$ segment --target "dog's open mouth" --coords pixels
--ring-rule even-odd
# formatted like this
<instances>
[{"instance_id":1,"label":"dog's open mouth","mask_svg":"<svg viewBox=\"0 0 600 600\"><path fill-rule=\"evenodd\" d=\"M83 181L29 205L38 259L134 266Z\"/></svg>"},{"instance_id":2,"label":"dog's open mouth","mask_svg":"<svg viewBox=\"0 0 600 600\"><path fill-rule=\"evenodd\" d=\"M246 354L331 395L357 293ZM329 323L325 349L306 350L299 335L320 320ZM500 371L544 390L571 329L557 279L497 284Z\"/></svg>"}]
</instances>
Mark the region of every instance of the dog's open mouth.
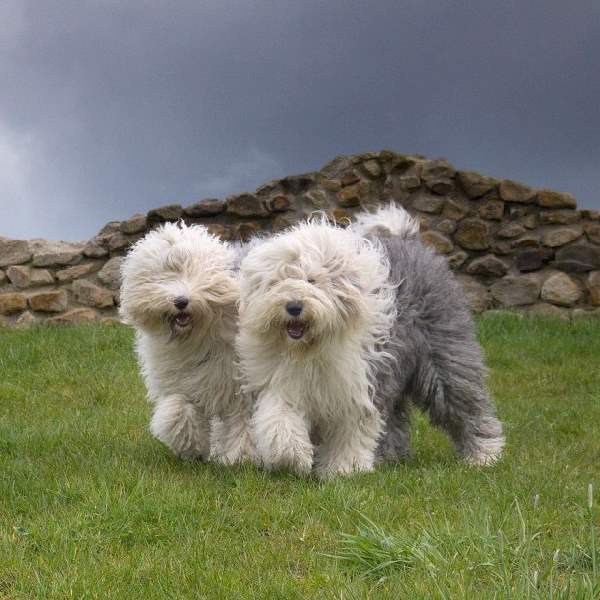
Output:
<instances>
[{"instance_id":1,"label":"dog's open mouth","mask_svg":"<svg viewBox=\"0 0 600 600\"><path fill-rule=\"evenodd\" d=\"M174 319L174 323L177 327L181 328L185 328L192 324L192 316L188 313L182 312L178 314Z\"/></svg>"},{"instance_id":2,"label":"dog's open mouth","mask_svg":"<svg viewBox=\"0 0 600 600\"><path fill-rule=\"evenodd\" d=\"M301 339L304 335L306 328L306 326L304 322L298 320L288 321L286 329L289 337L295 340Z\"/></svg>"}]
</instances>

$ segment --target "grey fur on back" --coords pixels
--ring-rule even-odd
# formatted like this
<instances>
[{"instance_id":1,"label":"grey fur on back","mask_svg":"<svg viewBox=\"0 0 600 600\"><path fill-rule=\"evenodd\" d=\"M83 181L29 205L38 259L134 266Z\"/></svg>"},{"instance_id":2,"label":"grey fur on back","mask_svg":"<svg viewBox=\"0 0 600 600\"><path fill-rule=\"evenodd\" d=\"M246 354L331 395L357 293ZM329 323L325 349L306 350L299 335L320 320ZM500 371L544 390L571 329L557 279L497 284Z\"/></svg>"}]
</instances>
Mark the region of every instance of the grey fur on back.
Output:
<instances>
[{"instance_id":1,"label":"grey fur on back","mask_svg":"<svg viewBox=\"0 0 600 600\"><path fill-rule=\"evenodd\" d=\"M474 464L489 464L499 458L504 442L501 424L495 416L495 408L485 386L486 371L482 351L476 339L474 324L461 287L443 259L414 237L383 236L371 235L381 243L388 255L391 267L390 277L397 283L397 316L390 341L385 349L395 358L388 367L378 371L376 385L376 401L386 415L387 430L379 446L380 457L385 460L397 460L409 457L409 416L411 403L428 412L431 422L447 432L461 457Z\"/></svg>"}]
</instances>

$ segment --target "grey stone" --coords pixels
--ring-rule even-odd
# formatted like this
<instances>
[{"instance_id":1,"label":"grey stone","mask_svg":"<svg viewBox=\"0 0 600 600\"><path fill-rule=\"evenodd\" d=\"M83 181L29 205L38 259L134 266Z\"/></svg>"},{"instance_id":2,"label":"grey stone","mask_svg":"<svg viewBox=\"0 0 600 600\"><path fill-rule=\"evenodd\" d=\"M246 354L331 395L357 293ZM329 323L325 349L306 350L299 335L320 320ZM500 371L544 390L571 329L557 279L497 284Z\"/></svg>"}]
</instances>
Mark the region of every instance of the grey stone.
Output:
<instances>
[{"instance_id":1,"label":"grey stone","mask_svg":"<svg viewBox=\"0 0 600 600\"><path fill-rule=\"evenodd\" d=\"M227 206L226 213L240 217L265 217L269 215L269 212L262 201L258 197L253 194L246 193L234 196L230 196L227 200Z\"/></svg>"},{"instance_id":2,"label":"grey stone","mask_svg":"<svg viewBox=\"0 0 600 600\"><path fill-rule=\"evenodd\" d=\"M542 224L574 224L580 220L580 216L578 212L571 210L548 210L540 212L540 217Z\"/></svg>"},{"instance_id":3,"label":"grey stone","mask_svg":"<svg viewBox=\"0 0 600 600\"><path fill-rule=\"evenodd\" d=\"M55 317L47 318L46 323L54 325L65 325L87 323L97 320L97 313L93 309L87 308L76 308Z\"/></svg>"},{"instance_id":4,"label":"grey stone","mask_svg":"<svg viewBox=\"0 0 600 600\"><path fill-rule=\"evenodd\" d=\"M488 309L491 303L489 292L487 288L484 285L470 277L459 276L458 281L462 284L466 300L471 310L476 313L480 313Z\"/></svg>"},{"instance_id":5,"label":"grey stone","mask_svg":"<svg viewBox=\"0 0 600 600\"><path fill-rule=\"evenodd\" d=\"M587 237L591 243L600 245L600 224L596 223L587 223L583 226Z\"/></svg>"},{"instance_id":6,"label":"grey stone","mask_svg":"<svg viewBox=\"0 0 600 600\"><path fill-rule=\"evenodd\" d=\"M417 189L421 186L421 180L419 176L415 174L406 174L398 177L398 184L400 189L408 191L413 191Z\"/></svg>"},{"instance_id":7,"label":"grey stone","mask_svg":"<svg viewBox=\"0 0 600 600\"><path fill-rule=\"evenodd\" d=\"M98 286L85 279L73 281L72 288L73 293L77 301L88 306L100 308L106 308L114 306L114 300L112 292L104 288Z\"/></svg>"},{"instance_id":8,"label":"grey stone","mask_svg":"<svg viewBox=\"0 0 600 600\"><path fill-rule=\"evenodd\" d=\"M475 259L468 265L466 271L470 274L485 276L493 276L500 277L507 273L508 269L508 265L503 261L493 255L489 254Z\"/></svg>"},{"instance_id":9,"label":"grey stone","mask_svg":"<svg viewBox=\"0 0 600 600\"><path fill-rule=\"evenodd\" d=\"M32 268L28 266L10 266L6 272L9 280L14 286L21 289L38 286L51 285L54 283L54 278L48 270L44 269Z\"/></svg>"},{"instance_id":10,"label":"grey stone","mask_svg":"<svg viewBox=\"0 0 600 600\"><path fill-rule=\"evenodd\" d=\"M508 275L503 278L492 285L491 290L492 297L503 306L520 306L532 304L538 301L541 286L538 280L529 275Z\"/></svg>"},{"instance_id":11,"label":"grey stone","mask_svg":"<svg viewBox=\"0 0 600 600\"><path fill-rule=\"evenodd\" d=\"M445 234L450 235L456 231L457 225L455 221L448 219L444 219L435 225L435 229Z\"/></svg>"},{"instance_id":12,"label":"grey stone","mask_svg":"<svg viewBox=\"0 0 600 600\"><path fill-rule=\"evenodd\" d=\"M28 328L35 324L36 320L35 316L29 311L25 311L16 319L15 324L16 328L24 329Z\"/></svg>"},{"instance_id":13,"label":"grey stone","mask_svg":"<svg viewBox=\"0 0 600 600\"><path fill-rule=\"evenodd\" d=\"M102 242L98 239L92 239L86 243L83 249L83 256L91 258L100 258L108 255L108 250L104 246Z\"/></svg>"},{"instance_id":14,"label":"grey stone","mask_svg":"<svg viewBox=\"0 0 600 600\"><path fill-rule=\"evenodd\" d=\"M460 250L447 257L447 261L449 265L452 270L458 270L465 262L468 257L467 253L461 250Z\"/></svg>"},{"instance_id":15,"label":"grey stone","mask_svg":"<svg viewBox=\"0 0 600 600\"><path fill-rule=\"evenodd\" d=\"M600 269L600 249L592 246L581 244L560 248L555 255L555 261L551 264L554 268L569 272L582 272Z\"/></svg>"},{"instance_id":16,"label":"grey stone","mask_svg":"<svg viewBox=\"0 0 600 600\"><path fill-rule=\"evenodd\" d=\"M453 179L456 171L448 161L442 159L424 162L420 176L427 188L437 194L443 195L448 193L454 188Z\"/></svg>"},{"instance_id":17,"label":"grey stone","mask_svg":"<svg viewBox=\"0 0 600 600\"><path fill-rule=\"evenodd\" d=\"M55 241L41 240L37 239L31 241L30 245L33 252L33 259L32 264L37 267L60 266L74 264L81 260L84 247L84 243L76 243L61 241Z\"/></svg>"},{"instance_id":18,"label":"grey stone","mask_svg":"<svg viewBox=\"0 0 600 600\"><path fill-rule=\"evenodd\" d=\"M136 214L129 219L120 223L120 231L125 234L133 234L145 231L147 226L147 219L145 215L140 214Z\"/></svg>"},{"instance_id":19,"label":"grey stone","mask_svg":"<svg viewBox=\"0 0 600 600\"><path fill-rule=\"evenodd\" d=\"M546 303L539 303L527 307L526 309L527 316L532 317L547 317L558 318L562 320L569 320L569 311L564 308L560 308L554 305Z\"/></svg>"},{"instance_id":20,"label":"grey stone","mask_svg":"<svg viewBox=\"0 0 600 600\"><path fill-rule=\"evenodd\" d=\"M59 283L67 283L79 278L83 277L98 270L100 267L101 262L97 262L85 263L63 269L56 272L56 278Z\"/></svg>"},{"instance_id":21,"label":"grey stone","mask_svg":"<svg viewBox=\"0 0 600 600\"><path fill-rule=\"evenodd\" d=\"M484 195L496 187L498 183L498 180L491 177L487 177L474 172L466 171L459 171L457 174L457 178L462 188L469 198L478 198Z\"/></svg>"},{"instance_id":22,"label":"grey stone","mask_svg":"<svg viewBox=\"0 0 600 600\"><path fill-rule=\"evenodd\" d=\"M545 248L533 248L531 249L524 249L517 254L515 258L515 263L520 272L524 272L535 271L540 269L553 258L554 253L551 249Z\"/></svg>"},{"instance_id":23,"label":"grey stone","mask_svg":"<svg viewBox=\"0 0 600 600\"><path fill-rule=\"evenodd\" d=\"M589 295L589 303L594 306L600 306L600 271L594 271L589 273L587 280L587 287Z\"/></svg>"},{"instance_id":24,"label":"grey stone","mask_svg":"<svg viewBox=\"0 0 600 600\"><path fill-rule=\"evenodd\" d=\"M113 257L107 261L98 274L100 281L109 288L114 290L119 288L121 284L121 266L123 261L123 257Z\"/></svg>"},{"instance_id":25,"label":"grey stone","mask_svg":"<svg viewBox=\"0 0 600 600\"><path fill-rule=\"evenodd\" d=\"M176 221L182 217L183 210L180 204L172 204L171 205L167 205L148 211L147 216L147 220L148 224L153 224L163 222L169 222Z\"/></svg>"},{"instance_id":26,"label":"grey stone","mask_svg":"<svg viewBox=\"0 0 600 600\"><path fill-rule=\"evenodd\" d=\"M445 203L445 199L438 196L423 195L419 195L414 199L413 204L414 209L424 212L433 214L437 214L441 213Z\"/></svg>"},{"instance_id":27,"label":"grey stone","mask_svg":"<svg viewBox=\"0 0 600 600\"><path fill-rule=\"evenodd\" d=\"M459 220L464 218L470 211L471 206L468 201L454 198L447 198L442 215L443 217L455 220Z\"/></svg>"},{"instance_id":28,"label":"grey stone","mask_svg":"<svg viewBox=\"0 0 600 600\"><path fill-rule=\"evenodd\" d=\"M301 194L305 192L313 186L315 182L315 176L311 173L305 173L307 174L302 174L284 177L281 181L281 184L284 191L293 195ZM253 215L257 217L262 215Z\"/></svg>"},{"instance_id":29,"label":"grey stone","mask_svg":"<svg viewBox=\"0 0 600 600\"><path fill-rule=\"evenodd\" d=\"M541 298L549 303L561 306L572 306L580 299L582 292L578 284L565 273L554 273L544 283L541 290Z\"/></svg>"},{"instance_id":30,"label":"grey stone","mask_svg":"<svg viewBox=\"0 0 600 600\"><path fill-rule=\"evenodd\" d=\"M210 198L201 200L188 206L183 209L184 214L190 217L196 218L201 217L211 217L223 213L226 209L226 204L224 200Z\"/></svg>"},{"instance_id":31,"label":"grey stone","mask_svg":"<svg viewBox=\"0 0 600 600\"><path fill-rule=\"evenodd\" d=\"M496 233L497 237L505 239L510 239L518 237L524 234L526 230L523 226L517 223L509 223L503 227Z\"/></svg>"},{"instance_id":32,"label":"grey stone","mask_svg":"<svg viewBox=\"0 0 600 600\"><path fill-rule=\"evenodd\" d=\"M362 167L367 176L374 179L379 178L382 174L382 169L380 165L377 160L371 160L366 161L362 165Z\"/></svg>"},{"instance_id":33,"label":"grey stone","mask_svg":"<svg viewBox=\"0 0 600 600\"><path fill-rule=\"evenodd\" d=\"M28 241L22 240L14 240L0 237L0 267L4 267L26 263L32 258L32 251Z\"/></svg>"}]
</instances>

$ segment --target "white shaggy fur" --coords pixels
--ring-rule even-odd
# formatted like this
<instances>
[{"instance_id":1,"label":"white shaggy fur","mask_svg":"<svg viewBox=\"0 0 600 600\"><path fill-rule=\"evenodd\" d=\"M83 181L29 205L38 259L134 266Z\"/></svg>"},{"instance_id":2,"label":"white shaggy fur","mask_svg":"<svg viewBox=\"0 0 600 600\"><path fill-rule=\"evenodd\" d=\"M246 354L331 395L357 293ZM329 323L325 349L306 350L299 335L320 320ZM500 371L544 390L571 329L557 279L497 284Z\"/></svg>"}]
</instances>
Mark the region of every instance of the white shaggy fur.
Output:
<instances>
[{"instance_id":1,"label":"white shaggy fur","mask_svg":"<svg viewBox=\"0 0 600 600\"><path fill-rule=\"evenodd\" d=\"M270 469L287 468L303 476L314 468L320 477L327 478L337 474L372 470L383 421L373 402L373 372L387 358L376 348L386 340L394 318L393 290L388 282L389 266L378 244L364 239L352 230L345 230L321 221L302 224L252 248L242 263L240 279L240 328L237 345L246 390L257 397L253 422L258 453L263 465ZM297 310L301 302L301 313L294 315L289 310Z\"/></svg>"},{"instance_id":2,"label":"white shaggy fur","mask_svg":"<svg viewBox=\"0 0 600 600\"><path fill-rule=\"evenodd\" d=\"M164 443L179 457L207 459L212 452L213 459L227 463L233 463L254 456L249 430L250 408L240 393L234 377L234 340L237 328L237 306L239 287L233 268L236 252L202 227L169 223L149 233L133 247L123 263L120 313L123 320L137 328L136 347L143 375L154 410L150 428L155 437ZM210 440L211 420L214 426L212 450Z\"/></svg>"},{"instance_id":3,"label":"white shaggy fur","mask_svg":"<svg viewBox=\"0 0 600 600\"><path fill-rule=\"evenodd\" d=\"M418 220L414 218L401 206L397 206L393 201L388 204L383 205L373 212L361 212L356 215L356 221L351 226L353 230L363 236L371 235L387 237L391 236L403 238L413 237L418 235L420 227Z\"/></svg>"}]
</instances>

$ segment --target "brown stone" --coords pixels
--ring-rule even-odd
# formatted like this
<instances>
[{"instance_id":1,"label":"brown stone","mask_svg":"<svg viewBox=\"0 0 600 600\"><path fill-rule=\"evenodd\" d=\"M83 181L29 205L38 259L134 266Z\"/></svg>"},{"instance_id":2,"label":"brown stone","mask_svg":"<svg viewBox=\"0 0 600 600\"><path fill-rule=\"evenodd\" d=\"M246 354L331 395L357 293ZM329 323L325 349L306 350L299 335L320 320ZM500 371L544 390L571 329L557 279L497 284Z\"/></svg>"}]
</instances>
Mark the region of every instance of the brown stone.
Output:
<instances>
[{"instance_id":1,"label":"brown stone","mask_svg":"<svg viewBox=\"0 0 600 600\"><path fill-rule=\"evenodd\" d=\"M253 194L246 193L238 195L230 196L227 200L227 206L226 213L240 217L265 217L269 215L269 212L262 201L256 196Z\"/></svg>"},{"instance_id":2,"label":"brown stone","mask_svg":"<svg viewBox=\"0 0 600 600\"><path fill-rule=\"evenodd\" d=\"M148 224L153 224L163 222L169 222L176 221L182 217L183 210L180 204L170 204L148 211L147 216L147 220Z\"/></svg>"},{"instance_id":3,"label":"brown stone","mask_svg":"<svg viewBox=\"0 0 600 600\"><path fill-rule=\"evenodd\" d=\"M106 308L114 306L114 300L112 292L105 288L100 287L85 279L80 279L73 282L72 286L72 290L77 301L88 306L100 308Z\"/></svg>"},{"instance_id":4,"label":"brown stone","mask_svg":"<svg viewBox=\"0 0 600 600\"><path fill-rule=\"evenodd\" d=\"M56 278L59 283L67 283L96 271L99 267L101 263L99 262L93 262L91 263L85 263L64 269L56 272Z\"/></svg>"},{"instance_id":5,"label":"brown stone","mask_svg":"<svg viewBox=\"0 0 600 600\"><path fill-rule=\"evenodd\" d=\"M46 319L46 323L56 325L61 325L78 324L91 322L97 320L97 314L93 309L87 308L76 308L57 316Z\"/></svg>"},{"instance_id":6,"label":"brown stone","mask_svg":"<svg viewBox=\"0 0 600 600\"><path fill-rule=\"evenodd\" d=\"M273 232L278 232L287 229L292 226L295 222L295 220L291 218L287 215L282 215L280 214L273 219L272 226L271 228ZM338 210L343 210L341 209L335 209Z\"/></svg>"},{"instance_id":7,"label":"brown stone","mask_svg":"<svg viewBox=\"0 0 600 600\"><path fill-rule=\"evenodd\" d=\"M44 312L64 312L67 308L67 293L63 290L52 290L54 291L42 292L29 296L28 301L30 308L35 311Z\"/></svg>"},{"instance_id":8,"label":"brown stone","mask_svg":"<svg viewBox=\"0 0 600 600\"><path fill-rule=\"evenodd\" d=\"M544 224L572 224L577 222L580 220L580 216L578 212L571 210L545 210L540 213L541 222Z\"/></svg>"},{"instance_id":9,"label":"brown stone","mask_svg":"<svg viewBox=\"0 0 600 600\"><path fill-rule=\"evenodd\" d=\"M313 186L315 179L315 174L310 173L288 176L281 180L281 185L284 191L293 195L295 195L303 193Z\"/></svg>"},{"instance_id":10,"label":"brown stone","mask_svg":"<svg viewBox=\"0 0 600 600\"><path fill-rule=\"evenodd\" d=\"M7 278L6 279L6 275L4 271L0 269L0 285L4 284Z\"/></svg>"},{"instance_id":11,"label":"brown stone","mask_svg":"<svg viewBox=\"0 0 600 600\"><path fill-rule=\"evenodd\" d=\"M459 276L458 280L462 285L467 303L472 311L476 313L480 313L488 309L491 301L488 288L471 277Z\"/></svg>"},{"instance_id":12,"label":"brown stone","mask_svg":"<svg viewBox=\"0 0 600 600\"><path fill-rule=\"evenodd\" d=\"M326 191L336 192L340 190L342 186L340 179L322 179L321 185Z\"/></svg>"},{"instance_id":13,"label":"brown stone","mask_svg":"<svg viewBox=\"0 0 600 600\"><path fill-rule=\"evenodd\" d=\"M4 267L26 263L32 258L32 251L28 241L22 240L13 240L0 237L0 267Z\"/></svg>"},{"instance_id":14,"label":"brown stone","mask_svg":"<svg viewBox=\"0 0 600 600\"><path fill-rule=\"evenodd\" d=\"M27 305L26 298L22 293L4 293L0 294L0 315L9 315L17 313L25 309Z\"/></svg>"},{"instance_id":15,"label":"brown stone","mask_svg":"<svg viewBox=\"0 0 600 600\"><path fill-rule=\"evenodd\" d=\"M457 174L457 178L463 190L464 190L468 197L474 199L482 196L496 187L498 183L498 180L493 178L484 176L474 172L464 171L459 171Z\"/></svg>"},{"instance_id":16,"label":"brown stone","mask_svg":"<svg viewBox=\"0 0 600 600\"><path fill-rule=\"evenodd\" d=\"M589 273L587 280L587 287L589 294L589 301L591 305L596 306L600 306L600 271L594 271Z\"/></svg>"},{"instance_id":17,"label":"brown stone","mask_svg":"<svg viewBox=\"0 0 600 600\"><path fill-rule=\"evenodd\" d=\"M6 272L9 280L16 287L22 289L36 286L51 285L54 283L54 279L52 275L48 270L33 268L26 266L13 266L8 268Z\"/></svg>"},{"instance_id":18,"label":"brown stone","mask_svg":"<svg viewBox=\"0 0 600 600\"><path fill-rule=\"evenodd\" d=\"M101 228L97 235L100 236L108 236L113 234L120 230L120 221L110 221Z\"/></svg>"},{"instance_id":19,"label":"brown stone","mask_svg":"<svg viewBox=\"0 0 600 600\"><path fill-rule=\"evenodd\" d=\"M523 250L516 255L515 262L518 269L522 272L536 271L540 269L553 258L554 252L548 248L534 248Z\"/></svg>"},{"instance_id":20,"label":"brown stone","mask_svg":"<svg viewBox=\"0 0 600 600\"><path fill-rule=\"evenodd\" d=\"M504 262L493 255L489 254L475 259L467 266L466 272L471 274L485 276L495 276L497 277L502 276L508 272L508 265Z\"/></svg>"},{"instance_id":21,"label":"brown stone","mask_svg":"<svg viewBox=\"0 0 600 600\"><path fill-rule=\"evenodd\" d=\"M327 208L330 204L329 197L327 193L322 190L315 189L308 192L302 197L302 201L312 207L319 209Z\"/></svg>"},{"instance_id":22,"label":"brown stone","mask_svg":"<svg viewBox=\"0 0 600 600\"><path fill-rule=\"evenodd\" d=\"M133 243L133 239L124 235L120 232L118 232L110 237L107 242L107 245L110 251L113 252L124 249Z\"/></svg>"},{"instance_id":23,"label":"brown stone","mask_svg":"<svg viewBox=\"0 0 600 600\"><path fill-rule=\"evenodd\" d=\"M536 194L534 190L529 187L517 182L510 180L504 180L500 183L499 192L501 199L507 202L530 203L534 201Z\"/></svg>"},{"instance_id":24,"label":"brown stone","mask_svg":"<svg viewBox=\"0 0 600 600\"><path fill-rule=\"evenodd\" d=\"M438 214L442 211L445 201L445 199L438 196L424 195L419 195L414 199L413 204L414 209L424 212L434 214Z\"/></svg>"},{"instance_id":25,"label":"brown stone","mask_svg":"<svg viewBox=\"0 0 600 600\"><path fill-rule=\"evenodd\" d=\"M121 282L121 268L123 260L123 257L113 257L106 262L98 274L98 278L104 285L113 290L119 289Z\"/></svg>"},{"instance_id":26,"label":"brown stone","mask_svg":"<svg viewBox=\"0 0 600 600\"><path fill-rule=\"evenodd\" d=\"M491 220L502 220L504 212L504 202L494 199L484 200L479 208L479 216L484 219Z\"/></svg>"},{"instance_id":27,"label":"brown stone","mask_svg":"<svg viewBox=\"0 0 600 600\"><path fill-rule=\"evenodd\" d=\"M512 253L513 249L511 245L508 241L502 240L495 240L495 239L491 241L489 249L493 254L503 255L507 255Z\"/></svg>"},{"instance_id":28,"label":"brown stone","mask_svg":"<svg viewBox=\"0 0 600 600\"><path fill-rule=\"evenodd\" d=\"M211 223L207 225L207 230L209 233L218 237L224 241L229 241L233 239L234 231L230 228L220 224Z\"/></svg>"},{"instance_id":29,"label":"brown stone","mask_svg":"<svg viewBox=\"0 0 600 600\"><path fill-rule=\"evenodd\" d=\"M518 237L524 234L526 230L523 226L517 223L509 223L503 227L496 233L497 237L505 239L510 239Z\"/></svg>"},{"instance_id":30,"label":"brown stone","mask_svg":"<svg viewBox=\"0 0 600 600\"><path fill-rule=\"evenodd\" d=\"M448 161L441 159L424 162L423 167L422 166L421 177L426 187L435 193L442 195L449 193L454 188L453 179L456 171Z\"/></svg>"},{"instance_id":31,"label":"brown stone","mask_svg":"<svg viewBox=\"0 0 600 600\"><path fill-rule=\"evenodd\" d=\"M508 275L503 278L492 285L491 290L492 297L503 306L520 306L532 304L538 301L541 286L537 278L527 275Z\"/></svg>"},{"instance_id":32,"label":"brown stone","mask_svg":"<svg viewBox=\"0 0 600 600\"><path fill-rule=\"evenodd\" d=\"M380 165L377 160L371 160L366 161L362 164L362 168L367 176L373 179L379 178L382 174L382 169Z\"/></svg>"},{"instance_id":33,"label":"brown stone","mask_svg":"<svg viewBox=\"0 0 600 600\"><path fill-rule=\"evenodd\" d=\"M548 208L576 208L576 200L571 194L549 190L540 190L537 194L537 202L541 207Z\"/></svg>"},{"instance_id":34,"label":"brown stone","mask_svg":"<svg viewBox=\"0 0 600 600\"><path fill-rule=\"evenodd\" d=\"M600 224L596 223L587 223L583 226L587 237L590 242L600 245Z\"/></svg>"},{"instance_id":35,"label":"brown stone","mask_svg":"<svg viewBox=\"0 0 600 600\"><path fill-rule=\"evenodd\" d=\"M483 250L489 248L489 241L490 229L487 222L477 219L465 219L459 223L455 236L455 240L464 248L474 250Z\"/></svg>"},{"instance_id":36,"label":"brown stone","mask_svg":"<svg viewBox=\"0 0 600 600\"><path fill-rule=\"evenodd\" d=\"M358 206L360 203L360 189L358 185L352 185L342 189L337 195L339 205L342 207L349 207Z\"/></svg>"},{"instance_id":37,"label":"brown stone","mask_svg":"<svg viewBox=\"0 0 600 600\"><path fill-rule=\"evenodd\" d=\"M441 234L434 231L425 231L420 234L421 240L427 245L435 249L436 253L441 254L449 254L453 249L453 245L450 240Z\"/></svg>"},{"instance_id":38,"label":"brown stone","mask_svg":"<svg viewBox=\"0 0 600 600\"><path fill-rule=\"evenodd\" d=\"M258 233L259 227L257 223L251 222L244 222L237 224L234 234L234 239L244 241L242 242L247 242Z\"/></svg>"},{"instance_id":39,"label":"brown stone","mask_svg":"<svg viewBox=\"0 0 600 600\"><path fill-rule=\"evenodd\" d=\"M120 223L120 231L125 234L133 234L142 232L146 230L147 224L147 220L145 215L140 214L136 214L129 219Z\"/></svg>"},{"instance_id":40,"label":"brown stone","mask_svg":"<svg viewBox=\"0 0 600 600\"><path fill-rule=\"evenodd\" d=\"M341 185L344 187L352 185L359 182L360 178L358 174L354 171L349 171L342 176L341 181Z\"/></svg>"},{"instance_id":41,"label":"brown stone","mask_svg":"<svg viewBox=\"0 0 600 600\"><path fill-rule=\"evenodd\" d=\"M291 206L291 202L288 196L282 195L278 195L268 201L268 207L271 212L284 212L290 210Z\"/></svg>"},{"instance_id":42,"label":"brown stone","mask_svg":"<svg viewBox=\"0 0 600 600\"><path fill-rule=\"evenodd\" d=\"M584 209L580 211L579 211L582 218L584 219L588 219L594 221L600 220L600 211L596 210Z\"/></svg>"},{"instance_id":43,"label":"brown stone","mask_svg":"<svg viewBox=\"0 0 600 600\"><path fill-rule=\"evenodd\" d=\"M328 217L335 223L345 228L351 221L352 216L347 210L339 208L335 208L327 213Z\"/></svg>"},{"instance_id":44,"label":"brown stone","mask_svg":"<svg viewBox=\"0 0 600 600\"><path fill-rule=\"evenodd\" d=\"M461 250L460 250L447 257L447 261L449 265L452 270L458 270L465 262L468 257L467 253Z\"/></svg>"},{"instance_id":45,"label":"brown stone","mask_svg":"<svg viewBox=\"0 0 600 600\"><path fill-rule=\"evenodd\" d=\"M32 264L37 267L60 266L74 264L81 260L81 256L84 246L83 244L60 241L36 240L29 242L33 252L33 259Z\"/></svg>"},{"instance_id":46,"label":"brown stone","mask_svg":"<svg viewBox=\"0 0 600 600\"><path fill-rule=\"evenodd\" d=\"M400 189L406 191L413 191L417 189L421 186L421 180L419 176L415 174L406 174L401 176L397 178L398 184Z\"/></svg>"},{"instance_id":47,"label":"brown stone","mask_svg":"<svg viewBox=\"0 0 600 600\"><path fill-rule=\"evenodd\" d=\"M582 308L576 308L571 311L571 316L574 320L583 318L584 319L596 319L600 318L600 308L593 309L589 310Z\"/></svg>"},{"instance_id":48,"label":"brown stone","mask_svg":"<svg viewBox=\"0 0 600 600\"><path fill-rule=\"evenodd\" d=\"M563 306L572 306L579 300L582 295L582 291L577 283L564 272L552 274L544 283L541 290L541 295L542 299L552 304Z\"/></svg>"},{"instance_id":49,"label":"brown stone","mask_svg":"<svg viewBox=\"0 0 600 600\"><path fill-rule=\"evenodd\" d=\"M582 227L562 227L560 228L552 229L544 233L542 238L542 242L545 246L552 247L557 247L562 246L575 240L582 236L583 232Z\"/></svg>"},{"instance_id":50,"label":"brown stone","mask_svg":"<svg viewBox=\"0 0 600 600\"><path fill-rule=\"evenodd\" d=\"M457 199L452 199L448 198L446 201L442 216L450 219L459 220L463 218L468 214L470 210L470 206L469 202Z\"/></svg>"},{"instance_id":51,"label":"brown stone","mask_svg":"<svg viewBox=\"0 0 600 600\"><path fill-rule=\"evenodd\" d=\"M415 158L408 156L397 154L391 159L391 170L395 172L403 172L408 170L415 166L417 162Z\"/></svg>"},{"instance_id":52,"label":"brown stone","mask_svg":"<svg viewBox=\"0 0 600 600\"><path fill-rule=\"evenodd\" d=\"M215 216L224 212L226 208L226 204L224 200L210 198L201 200L188 206L183 209L184 214L192 218L207 217Z\"/></svg>"},{"instance_id":53,"label":"brown stone","mask_svg":"<svg viewBox=\"0 0 600 600\"><path fill-rule=\"evenodd\" d=\"M539 248L541 244L540 238L538 234L532 233L511 242L511 247L515 249L535 248Z\"/></svg>"}]
</instances>

